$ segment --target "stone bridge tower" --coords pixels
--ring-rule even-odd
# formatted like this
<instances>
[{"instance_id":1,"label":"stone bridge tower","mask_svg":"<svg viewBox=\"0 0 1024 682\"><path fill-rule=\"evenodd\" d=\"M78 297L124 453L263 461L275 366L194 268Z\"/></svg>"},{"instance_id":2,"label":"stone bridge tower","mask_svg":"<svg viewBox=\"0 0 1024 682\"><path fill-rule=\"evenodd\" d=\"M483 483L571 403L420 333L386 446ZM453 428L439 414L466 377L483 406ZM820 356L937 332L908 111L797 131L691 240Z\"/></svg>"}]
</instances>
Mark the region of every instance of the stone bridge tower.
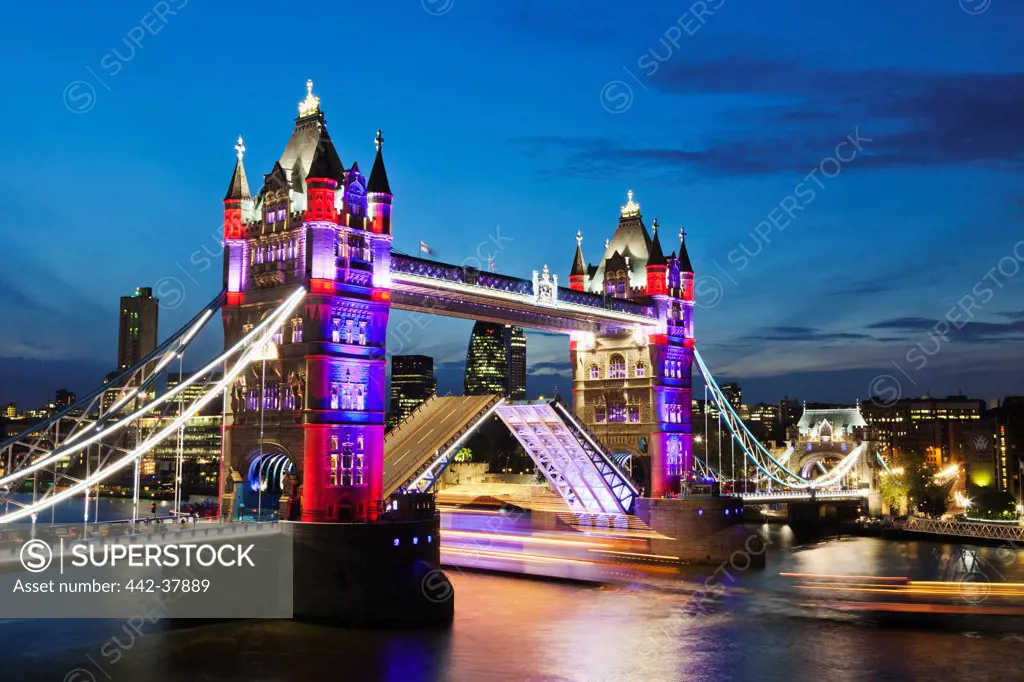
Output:
<instances>
[{"instance_id":1,"label":"stone bridge tower","mask_svg":"<svg viewBox=\"0 0 1024 682\"><path fill-rule=\"evenodd\" d=\"M651 236L630 190L612 238L606 241L604 255L597 265L584 264L581 233L577 233L577 248L570 278L570 288L611 297L630 299L653 305L658 312L658 329L652 335L636 330L600 336L574 334L569 351L573 368L573 403L576 413L612 452L629 452L646 465L646 493L653 497L680 490L680 482L692 476L693 464L692 452L693 272L682 231L678 253L664 254L656 218Z\"/></svg>"},{"instance_id":2,"label":"stone bridge tower","mask_svg":"<svg viewBox=\"0 0 1024 682\"><path fill-rule=\"evenodd\" d=\"M222 510L235 516L259 504L265 509L276 507L279 499L287 503L281 515L305 521L361 521L376 518L381 497L385 406L385 336L390 307L391 192L382 157L382 136L378 130L376 156L368 182L355 163L346 169L328 133L325 119L310 81L289 141L255 197L251 196L243 165L243 147L239 138L237 162L224 203L224 282L228 297L222 313L226 348L232 345L300 285L309 291L302 307L275 338L264 359L253 364L231 387L224 428Z\"/></svg>"}]
</instances>

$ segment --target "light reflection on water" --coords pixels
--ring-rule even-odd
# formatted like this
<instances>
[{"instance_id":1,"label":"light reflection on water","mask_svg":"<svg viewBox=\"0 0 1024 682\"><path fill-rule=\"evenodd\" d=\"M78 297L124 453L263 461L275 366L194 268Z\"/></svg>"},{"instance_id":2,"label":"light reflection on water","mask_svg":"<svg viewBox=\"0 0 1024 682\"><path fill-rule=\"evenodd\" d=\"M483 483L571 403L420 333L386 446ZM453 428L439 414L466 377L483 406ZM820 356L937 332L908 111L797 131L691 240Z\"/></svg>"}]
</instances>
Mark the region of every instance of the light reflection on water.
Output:
<instances>
[{"instance_id":1,"label":"light reflection on water","mask_svg":"<svg viewBox=\"0 0 1024 682\"><path fill-rule=\"evenodd\" d=\"M715 567L692 570L684 581L655 580L642 584L602 587L451 572L456 591L456 622L449 632L350 631L286 621L231 623L155 634L139 639L117 664L103 670L113 680L284 680L343 679L363 681L492 680L619 682L674 680L841 681L849 680L1018 679L1016 656L1022 640L1013 621L1003 621L1004 631L975 634L970 623L940 622L923 616L897 629L868 618L839 614L806 598L781 573L855 574L949 580L982 561L998 567L1005 580L1024 581L1024 572L1015 555L993 548L974 551L928 543L900 543L871 538L853 538L805 547L792 547L787 531L773 528L767 570L736 572L721 599L701 615L685 615L693 596L685 588L701 584ZM38 676L17 679L61 679L70 668L89 663L86 654L103 663L98 646L122 625L115 622L35 622L0 625L0 652L15 654Z\"/></svg>"}]
</instances>

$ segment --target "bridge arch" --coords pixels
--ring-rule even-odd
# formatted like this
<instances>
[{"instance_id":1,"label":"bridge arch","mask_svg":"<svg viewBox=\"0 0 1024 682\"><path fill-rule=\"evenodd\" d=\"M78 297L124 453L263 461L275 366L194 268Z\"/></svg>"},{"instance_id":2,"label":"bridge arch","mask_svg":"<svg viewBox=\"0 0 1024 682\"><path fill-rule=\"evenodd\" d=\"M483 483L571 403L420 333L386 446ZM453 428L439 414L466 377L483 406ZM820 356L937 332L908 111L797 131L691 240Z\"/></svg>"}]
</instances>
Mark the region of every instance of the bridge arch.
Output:
<instances>
[{"instance_id":1,"label":"bridge arch","mask_svg":"<svg viewBox=\"0 0 1024 682\"><path fill-rule=\"evenodd\" d=\"M244 458L240 472L244 476L242 505L247 510L251 508L264 512L272 512L278 509L281 498L287 491L287 477L296 473L295 459L289 450L279 443L267 441L259 447L250 451Z\"/></svg>"}]
</instances>

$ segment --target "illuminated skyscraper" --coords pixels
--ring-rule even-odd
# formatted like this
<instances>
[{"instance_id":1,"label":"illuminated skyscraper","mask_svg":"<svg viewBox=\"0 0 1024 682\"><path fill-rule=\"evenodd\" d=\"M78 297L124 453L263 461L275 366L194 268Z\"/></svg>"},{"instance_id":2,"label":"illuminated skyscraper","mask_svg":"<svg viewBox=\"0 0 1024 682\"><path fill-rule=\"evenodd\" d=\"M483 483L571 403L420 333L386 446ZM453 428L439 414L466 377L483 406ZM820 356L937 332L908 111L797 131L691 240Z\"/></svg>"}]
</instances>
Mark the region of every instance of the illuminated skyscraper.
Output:
<instances>
[{"instance_id":1,"label":"illuminated skyscraper","mask_svg":"<svg viewBox=\"0 0 1024 682\"><path fill-rule=\"evenodd\" d=\"M507 394L509 381L509 366L504 325L480 321L475 324L471 335L467 352L464 385L465 395Z\"/></svg>"},{"instance_id":2,"label":"illuminated skyscraper","mask_svg":"<svg viewBox=\"0 0 1024 682\"><path fill-rule=\"evenodd\" d=\"M432 357L420 355L401 355L392 357L390 407L392 424L398 424L411 414L418 406L436 393L436 383Z\"/></svg>"},{"instance_id":3,"label":"illuminated skyscraper","mask_svg":"<svg viewBox=\"0 0 1024 682\"><path fill-rule=\"evenodd\" d=\"M137 288L134 295L120 297L120 307L117 367L123 369L134 364L153 350L157 344L158 311L158 300L153 298L151 287Z\"/></svg>"},{"instance_id":4,"label":"illuminated skyscraper","mask_svg":"<svg viewBox=\"0 0 1024 682\"><path fill-rule=\"evenodd\" d=\"M514 400L526 400L526 348L527 340L522 328L510 325L506 325L503 331L508 365L508 380L506 392L507 397Z\"/></svg>"}]
</instances>

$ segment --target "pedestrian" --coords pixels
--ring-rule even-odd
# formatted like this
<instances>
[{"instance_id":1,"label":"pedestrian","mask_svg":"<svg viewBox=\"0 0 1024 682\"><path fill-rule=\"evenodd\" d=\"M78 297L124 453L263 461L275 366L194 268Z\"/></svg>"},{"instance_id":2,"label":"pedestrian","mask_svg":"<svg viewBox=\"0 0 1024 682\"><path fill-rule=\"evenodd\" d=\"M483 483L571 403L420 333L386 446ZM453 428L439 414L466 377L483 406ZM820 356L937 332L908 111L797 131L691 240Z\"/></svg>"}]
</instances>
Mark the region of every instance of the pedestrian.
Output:
<instances>
[{"instance_id":1,"label":"pedestrian","mask_svg":"<svg viewBox=\"0 0 1024 682\"><path fill-rule=\"evenodd\" d=\"M152 501L150 507L151 514L155 515L157 510L157 506L155 501Z\"/></svg>"}]
</instances>

